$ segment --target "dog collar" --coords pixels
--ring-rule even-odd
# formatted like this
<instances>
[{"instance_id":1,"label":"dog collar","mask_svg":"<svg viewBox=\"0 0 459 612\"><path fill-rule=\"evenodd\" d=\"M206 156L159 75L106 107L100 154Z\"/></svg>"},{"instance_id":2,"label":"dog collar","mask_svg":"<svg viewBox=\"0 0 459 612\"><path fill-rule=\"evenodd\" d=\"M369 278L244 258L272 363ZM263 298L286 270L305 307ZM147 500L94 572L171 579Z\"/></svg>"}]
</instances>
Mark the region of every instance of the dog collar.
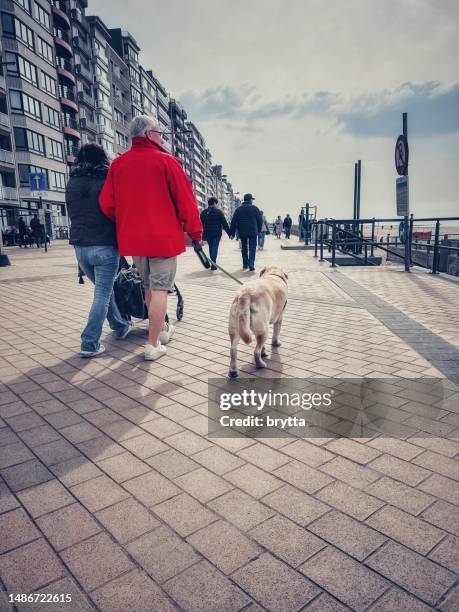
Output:
<instances>
[{"instance_id":1,"label":"dog collar","mask_svg":"<svg viewBox=\"0 0 459 612\"><path fill-rule=\"evenodd\" d=\"M273 276L275 276L279 278L284 281L284 283L287 285L288 284L286 280L281 276L275 273L271 273L268 275Z\"/></svg>"}]
</instances>

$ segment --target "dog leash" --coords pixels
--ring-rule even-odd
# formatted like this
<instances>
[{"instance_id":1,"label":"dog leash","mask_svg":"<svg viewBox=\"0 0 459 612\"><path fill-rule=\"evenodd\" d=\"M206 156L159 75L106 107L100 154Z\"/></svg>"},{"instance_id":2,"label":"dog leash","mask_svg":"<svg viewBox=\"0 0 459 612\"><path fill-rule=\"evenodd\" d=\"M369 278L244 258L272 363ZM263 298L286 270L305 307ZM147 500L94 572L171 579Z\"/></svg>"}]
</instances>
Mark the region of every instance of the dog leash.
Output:
<instances>
[{"instance_id":1,"label":"dog leash","mask_svg":"<svg viewBox=\"0 0 459 612\"><path fill-rule=\"evenodd\" d=\"M196 243L197 244L193 244L195 252L203 265L206 269L209 269L211 264L217 268L230 278L240 285L243 285L242 281L241 281L233 275L227 271L215 262L205 253L200 244Z\"/></svg>"}]
</instances>

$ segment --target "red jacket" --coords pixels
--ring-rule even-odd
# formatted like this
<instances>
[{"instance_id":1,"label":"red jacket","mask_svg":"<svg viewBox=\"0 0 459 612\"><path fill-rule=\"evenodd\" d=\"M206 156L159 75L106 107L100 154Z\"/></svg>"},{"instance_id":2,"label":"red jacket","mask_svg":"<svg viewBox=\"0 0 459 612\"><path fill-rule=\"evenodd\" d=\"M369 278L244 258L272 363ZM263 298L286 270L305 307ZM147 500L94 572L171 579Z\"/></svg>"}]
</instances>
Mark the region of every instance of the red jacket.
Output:
<instances>
[{"instance_id":1,"label":"red jacket","mask_svg":"<svg viewBox=\"0 0 459 612\"><path fill-rule=\"evenodd\" d=\"M186 250L184 231L194 240L202 240L202 226L196 201L193 194L190 182L176 158L164 151L145 137L133 138L132 148L112 162L105 184L100 194L99 201L102 212L116 222L118 247L121 255L173 257Z\"/></svg>"}]
</instances>

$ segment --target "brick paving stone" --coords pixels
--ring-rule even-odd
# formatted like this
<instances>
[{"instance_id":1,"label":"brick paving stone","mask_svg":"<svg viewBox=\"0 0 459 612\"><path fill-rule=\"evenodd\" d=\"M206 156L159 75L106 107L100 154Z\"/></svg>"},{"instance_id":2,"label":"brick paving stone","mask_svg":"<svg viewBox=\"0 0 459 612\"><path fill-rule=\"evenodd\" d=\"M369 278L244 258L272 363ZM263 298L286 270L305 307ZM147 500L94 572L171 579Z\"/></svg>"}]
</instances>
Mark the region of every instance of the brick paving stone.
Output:
<instances>
[{"instance_id":1,"label":"brick paving stone","mask_svg":"<svg viewBox=\"0 0 459 612\"><path fill-rule=\"evenodd\" d=\"M26 413L33 414L32 408L23 402L19 401L15 401L6 405L0 406L0 417L5 419Z\"/></svg>"},{"instance_id":2,"label":"brick paving stone","mask_svg":"<svg viewBox=\"0 0 459 612\"><path fill-rule=\"evenodd\" d=\"M441 597L455 583L455 575L451 572L433 562L403 546L394 542L388 542L383 548L373 554L365 563L412 594L434 607Z\"/></svg>"},{"instance_id":3,"label":"brick paving stone","mask_svg":"<svg viewBox=\"0 0 459 612\"><path fill-rule=\"evenodd\" d=\"M412 437L408 441L422 448L436 452L450 458L455 457L459 452L459 445L456 441L440 438L426 436L422 438Z\"/></svg>"},{"instance_id":4,"label":"brick paving stone","mask_svg":"<svg viewBox=\"0 0 459 612\"><path fill-rule=\"evenodd\" d=\"M85 589L89 591L134 568L135 567L120 547L111 541L107 534L101 533L74 545L61 552L61 557L75 577Z\"/></svg>"},{"instance_id":5,"label":"brick paving stone","mask_svg":"<svg viewBox=\"0 0 459 612\"><path fill-rule=\"evenodd\" d=\"M0 554L39 538L40 534L32 522L21 508L19 508L0 515L0 532L1 536L0 543Z\"/></svg>"},{"instance_id":6,"label":"brick paving stone","mask_svg":"<svg viewBox=\"0 0 459 612\"><path fill-rule=\"evenodd\" d=\"M51 473L40 461L34 459L21 464L0 470L1 475L12 491L16 492L34 485L45 482L52 479L53 475Z\"/></svg>"},{"instance_id":7,"label":"brick paving stone","mask_svg":"<svg viewBox=\"0 0 459 612\"><path fill-rule=\"evenodd\" d=\"M367 442L367 445L384 453L390 454L407 461L411 460L422 452L420 448L403 440L385 437L379 437Z\"/></svg>"},{"instance_id":8,"label":"brick paving stone","mask_svg":"<svg viewBox=\"0 0 459 612\"><path fill-rule=\"evenodd\" d=\"M113 536L122 544L134 539L158 527L160 524L147 509L134 499L129 498L96 513L96 517Z\"/></svg>"},{"instance_id":9,"label":"brick paving stone","mask_svg":"<svg viewBox=\"0 0 459 612\"><path fill-rule=\"evenodd\" d=\"M217 446L214 446L199 452L193 455L193 460L199 463L216 474L222 475L244 465L244 463L241 459L234 455Z\"/></svg>"},{"instance_id":10,"label":"brick paving stone","mask_svg":"<svg viewBox=\"0 0 459 612\"><path fill-rule=\"evenodd\" d=\"M420 490L454 504L459 505L459 483L439 474L434 474L421 483L418 487Z\"/></svg>"},{"instance_id":11,"label":"brick paving stone","mask_svg":"<svg viewBox=\"0 0 459 612\"><path fill-rule=\"evenodd\" d=\"M326 546L325 542L315 536L283 516L276 515L250 530L249 535L270 551L293 567L297 566Z\"/></svg>"},{"instance_id":12,"label":"brick paving stone","mask_svg":"<svg viewBox=\"0 0 459 612\"><path fill-rule=\"evenodd\" d=\"M234 527L225 521L220 520L202 529L188 537L188 542L198 551L225 574L230 574L253 559L259 556L262 551L260 547L250 540Z\"/></svg>"},{"instance_id":13,"label":"brick paving stone","mask_svg":"<svg viewBox=\"0 0 459 612\"><path fill-rule=\"evenodd\" d=\"M428 556L430 559L452 571L459 575L459 538L451 535L448 535L441 543L432 550Z\"/></svg>"},{"instance_id":14,"label":"brick paving stone","mask_svg":"<svg viewBox=\"0 0 459 612\"><path fill-rule=\"evenodd\" d=\"M17 494L21 502L32 516L35 518L62 507L73 503L75 500L57 480L52 480L18 492Z\"/></svg>"},{"instance_id":15,"label":"brick paving stone","mask_svg":"<svg viewBox=\"0 0 459 612\"><path fill-rule=\"evenodd\" d=\"M302 526L306 526L311 522L328 511L329 507L311 496L288 485L287 485L269 494L262 499L264 503Z\"/></svg>"},{"instance_id":16,"label":"brick paving stone","mask_svg":"<svg viewBox=\"0 0 459 612\"><path fill-rule=\"evenodd\" d=\"M8 417L4 417L5 421L6 421L13 431L18 432L29 429L46 424L44 420L38 415L33 412L28 412L16 416Z\"/></svg>"},{"instance_id":17,"label":"brick paving stone","mask_svg":"<svg viewBox=\"0 0 459 612\"><path fill-rule=\"evenodd\" d=\"M151 468L143 462L128 452L97 462L97 465L113 479L117 482L122 482L145 473L151 471Z\"/></svg>"},{"instance_id":18,"label":"brick paving stone","mask_svg":"<svg viewBox=\"0 0 459 612\"><path fill-rule=\"evenodd\" d=\"M49 546L43 539L39 539L11 551L0 556L0 577L6 587L8 592L19 593L26 593L35 591L42 586L47 584L52 581L64 576L65 572L64 568Z\"/></svg>"},{"instance_id":19,"label":"brick paving stone","mask_svg":"<svg viewBox=\"0 0 459 612\"><path fill-rule=\"evenodd\" d=\"M338 550L328 546L323 550L300 566L299 570L316 583L336 597L342 602L358 612L365 609L389 588L390 583L374 572Z\"/></svg>"},{"instance_id":20,"label":"brick paving stone","mask_svg":"<svg viewBox=\"0 0 459 612\"><path fill-rule=\"evenodd\" d=\"M317 597L309 604L303 609L309 612L344 612L349 610L349 608L340 603L329 595L324 592Z\"/></svg>"},{"instance_id":21,"label":"brick paving stone","mask_svg":"<svg viewBox=\"0 0 459 612\"><path fill-rule=\"evenodd\" d=\"M280 480L272 475L250 464L246 464L230 472L225 474L225 479L252 496L256 498L260 498L269 493L281 487L284 483Z\"/></svg>"},{"instance_id":22,"label":"brick paving stone","mask_svg":"<svg viewBox=\"0 0 459 612\"><path fill-rule=\"evenodd\" d=\"M83 456L79 456L51 466L50 469L59 480L69 487L94 478L103 475L102 471L93 463L84 457Z\"/></svg>"},{"instance_id":23,"label":"brick paving stone","mask_svg":"<svg viewBox=\"0 0 459 612\"><path fill-rule=\"evenodd\" d=\"M124 482L124 488L140 501L148 506L152 506L168 499L180 493L180 489L162 475L152 470L149 472Z\"/></svg>"},{"instance_id":24,"label":"brick paving stone","mask_svg":"<svg viewBox=\"0 0 459 612\"><path fill-rule=\"evenodd\" d=\"M435 498L397 481L387 477L384 477L365 488L365 492L373 496L414 515L418 515L435 501Z\"/></svg>"},{"instance_id":25,"label":"brick paving stone","mask_svg":"<svg viewBox=\"0 0 459 612\"><path fill-rule=\"evenodd\" d=\"M14 443L19 443L20 439L17 434L7 427L0 427L0 447L10 445Z\"/></svg>"},{"instance_id":26,"label":"brick paving stone","mask_svg":"<svg viewBox=\"0 0 459 612\"><path fill-rule=\"evenodd\" d=\"M142 424L142 428L152 434L158 438L163 439L178 433L184 432L184 428L173 421L164 417L159 417L151 421ZM182 441L182 444L186 444L180 437L178 442Z\"/></svg>"},{"instance_id":27,"label":"brick paving stone","mask_svg":"<svg viewBox=\"0 0 459 612\"><path fill-rule=\"evenodd\" d=\"M307 493L314 493L325 486L333 482L333 479L322 473L298 461L293 461L279 468L273 472L276 476Z\"/></svg>"},{"instance_id":28,"label":"brick paving stone","mask_svg":"<svg viewBox=\"0 0 459 612\"><path fill-rule=\"evenodd\" d=\"M385 506L367 519L366 523L394 540L403 544L421 554L427 555L433 547L441 541L445 536L445 532L431 525L427 522L413 516L391 506Z\"/></svg>"},{"instance_id":29,"label":"brick paving stone","mask_svg":"<svg viewBox=\"0 0 459 612\"><path fill-rule=\"evenodd\" d=\"M459 514L457 506L455 506L443 500L439 500L422 513L422 518L430 523L439 527L455 535L459 536Z\"/></svg>"},{"instance_id":30,"label":"brick paving stone","mask_svg":"<svg viewBox=\"0 0 459 612\"><path fill-rule=\"evenodd\" d=\"M383 455L369 464L369 467L388 476L400 481L410 486L416 486L431 474L428 470L413 464L389 455Z\"/></svg>"},{"instance_id":31,"label":"brick paving stone","mask_svg":"<svg viewBox=\"0 0 459 612\"><path fill-rule=\"evenodd\" d=\"M261 443L257 443L239 452L238 455L244 460L254 464L262 469L269 471L273 470L289 462L289 458L281 453Z\"/></svg>"},{"instance_id":32,"label":"brick paving stone","mask_svg":"<svg viewBox=\"0 0 459 612\"><path fill-rule=\"evenodd\" d=\"M179 574L184 570L199 561L201 557L195 552L191 546L179 538L168 528L162 526L157 529L140 537L127 545L126 548L132 556L157 582L161 583Z\"/></svg>"},{"instance_id":33,"label":"brick paving stone","mask_svg":"<svg viewBox=\"0 0 459 612\"><path fill-rule=\"evenodd\" d=\"M77 448L90 459L94 461L99 461L125 452L125 449L119 444L115 442L105 435L76 444Z\"/></svg>"},{"instance_id":34,"label":"brick paving stone","mask_svg":"<svg viewBox=\"0 0 459 612\"><path fill-rule=\"evenodd\" d=\"M242 491L235 489L208 503L209 508L210 508L235 525L244 531L247 531L276 514L273 510L260 503Z\"/></svg>"},{"instance_id":35,"label":"brick paving stone","mask_svg":"<svg viewBox=\"0 0 459 612\"><path fill-rule=\"evenodd\" d=\"M84 422L83 419L76 413L69 409L62 410L56 410L50 413L44 415L45 420L52 426L59 430L65 427ZM61 408L66 408L63 404Z\"/></svg>"},{"instance_id":36,"label":"brick paving stone","mask_svg":"<svg viewBox=\"0 0 459 612\"><path fill-rule=\"evenodd\" d=\"M41 445L34 448L35 453L45 465L50 466L81 455L78 449L69 442L62 438L58 440Z\"/></svg>"},{"instance_id":37,"label":"brick paving stone","mask_svg":"<svg viewBox=\"0 0 459 612\"><path fill-rule=\"evenodd\" d=\"M6 446L0 447L0 469L15 465L24 462L33 458L33 455L23 443L19 441L19 442Z\"/></svg>"},{"instance_id":38,"label":"brick paving stone","mask_svg":"<svg viewBox=\"0 0 459 612\"><path fill-rule=\"evenodd\" d=\"M0 477L0 514L7 512L16 508L19 506L19 503L9 490L8 488Z\"/></svg>"},{"instance_id":39,"label":"brick paving stone","mask_svg":"<svg viewBox=\"0 0 459 612\"><path fill-rule=\"evenodd\" d=\"M23 431L19 433L20 438L31 448L43 444L57 440L61 437L53 428L48 425L44 425L39 427L28 430Z\"/></svg>"},{"instance_id":40,"label":"brick paving stone","mask_svg":"<svg viewBox=\"0 0 459 612\"><path fill-rule=\"evenodd\" d=\"M335 478L344 482L356 488L363 488L380 478L380 474L369 468L353 462L343 457L339 456L320 466L320 470Z\"/></svg>"},{"instance_id":41,"label":"brick paving stone","mask_svg":"<svg viewBox=\"0 0 459 612\"><path fill-rule=\"evenodd\" d=\"M195 463L193 460L174 449L169 450L146 459L146 462L162 474L168 478L174 478L198 468L199 464Z\"/></svg>"},{"instance_id":42,"label":"brick paving stone","mask_svg":"<svg viewBox=\"0 0 459 612\"><path fill-rule=\"evenodd\" d=\"M68 440L73 443L77 443L81 442L101 436L102 432L95 427L88 423L82 422L84 423L79 423L60 429L60 433Z\"/></svg>"},{"instance_id":43,"label":"brick paving stone","mask_svg":"<svg viewBox=\"0 0 459 612\"><path fill-rule=\"evenodd\" d=\"M79 504L75 503L45 515L37 519L37 524L54 548L58 551L62 550L98 533L101 529L88 512Z\"/></svg>"},{"instance_id":44,"label":"brick paving stone","mask_svg":"<svg viewBox=\"0 0 459 612\"><path fill-rule=\"evenodd\" d=\"M338 510L350 515L355 519L363 521L384 505L381 501L357 489L351 487L341 482L336 481L321 490L316 495L316 497Z\"/></svg>"},{"instance_id":45,"label":"brick paving stone","mask_svg":"<svg viewBox=\"0 0 459 612\"><path fill-rule=\"evenodd\" d=\"M89 479L70 488L72 492L90 512L95 512L111 505L128 497L129 495L125 490L105 476Z\"/></svg>"},{"instance_id":46,"label":"brick paving stone","mask_svg":"<svg viewBox=\"0 0 459 612\"><path fill-rule=\"evenodd\" d=\"M446 596L439 606L439 609L443 612L455 612L459 607L459 584Z\"/></svg>"},{"instance_id":47,"label":"brick paving stone","mask_svg":"<svg viewBox=\"0 0 459 612\"><path fill-rule=\"evenodd\" d=\"M250 598L239 589L227 578L206 561L202 561L186 570L181 574L165 583L163 587L176 602L187 612L213 612L217 611L234 612L242 609L250 602Z\"/></svg>"},{"instance_id":48,"label":"brick paving stone","mask_svg":"<svg viewBox=\"0 0 459 612\"><path fill-rule=\"evenodd\" d=\"M165 438L166 443L184 454L188 456L203 450L213 445L212 443L191 431L184 431Z\"/></svg>"},{"instance_id":49,"label":"brick paving stone","mask_svg":"<svg viewBox=\"0 0 459 612\"><path fill-rule=\"evenodd\" d=\"M58 595L67 594L71 594L71 604L64 602L58 602L40 603L38 608L39 612L69 612L71 605L71 612L91 612L96 609L88 600L70 577L66 577L58 580L43 588L35 591L42 594L54 594ZM17 607L20 612L37 612L37 604L33 603L31 604L21 604Z\"/></svg>"},{"instance_id":50,"label":"brick paving stone","mask_svg":"<svg viewBox=\"0 0 459 612\"><path fill-rule=\"evenodd\" d=\"M205 503L231 490L233 487L223 479L209 471L203 468L199 468L181 476L175 478L174 482L182 489L197 499L201 502Z\"/></svg>"},{"instance_id":51,"label":"brick paving stone","mask_svg":"<svg viewBox=\"0 0 459 612\"><path fill-rule=\"evenodd\" d=\"M90 595L102 612L114 612L117 610L129 610L129 612L145 612L149 610L160 612L171 612L176 609L163 591L147 576L138 570L134 570L93 591Z\"/></svg>"},{"instance_id":52,"label":"brick paving stone","mask_svg":"<svg viewBox=\"0 0 459 612\"><path fill-rule=\"evenodd\" d=\"M428 612L432 610L432 608L397 588L393 588L387 592L374 604L368 609L372 612L399 612L403 611L416 612Z\"/></svg>"},{"instance_id":53,"label":"brick paving stone","mask_svg":"<svg viewBox=\"0 0 459 612\"><path fill-rule=\"evenodd\" d=\"M218 517L203 505L188 495L182 494L153 507L153 512L178 533L184 537L189 535L201 528L215 521ZM217 499L216 501L222 500L224 496ZM212 501L209 505L211 507Z\"/></svg>"},{"instance_id":54,"label":"brick paving stone","mask_svg":"<svg viewBox=\"0 0 459 612\"><path fill-rule=\"evenodd\" d=\"M381 452L375 449L371 448L353 440L345 438L333 440L327 444L326 449L336 454L341 455L357 463L364 465L368 464L372 460L379 456Z\"/></svg>"},{"instance_id":55,"label":"brick paving stone","mask_svg":"<svg viewBox=\"0 0 459 612\"><path fill-rule=\"evenodd\" d=\"M168 450L168 446L152 435L152 434L146 433L121 442L122 446L127 449L133 454L142 459L144 459L165 451Z\"/></svg>"},{"instance_id":56,"label":"brick paving stone","mask_svg":"<svg viewBox=\"0 0 459 612\"><path fill-rule=\"evenodd\" d=\"M459 462L455 460L430 451L427 451L420 455L413 460L413 463L433 471L447 477L459 480Z\"/></svg>"},{"instance_id":57,"label":"brick paving stone","mask_svg":"<svg viewBox=\"0 0 459 612\"><path fill-rule=\"evenodd\" d=\"M269 610L275 610L279 612L289 612L300 609L320 593L320 589L301 574L273 557L268 552L250 562L243 568L233 574L232 579L262 605Z\"/></svg>"},{"instance_id":58,"label":"brick paving stone","mask_svg":"<svg viewBox=\"0 0 459 612\"><path fill-rule=\"evenodd\" d=\"M282 448L282 452L312 467L317 467L334 458L335 455L324 449L318 447L303 440L298 440Z\"/></svg>"},{"instance_id":59,"label":"brick paving stone","mask_svg":"<svg viewBox=\"0 0 459 612\"><path fill-rule=\"evenodd\" d=\"M321 538L360 561L362 561L387 541L387 538L379 533L350 517L337 511L331 511L309 525L308 529Z\"/></svg>"}]
</instances>

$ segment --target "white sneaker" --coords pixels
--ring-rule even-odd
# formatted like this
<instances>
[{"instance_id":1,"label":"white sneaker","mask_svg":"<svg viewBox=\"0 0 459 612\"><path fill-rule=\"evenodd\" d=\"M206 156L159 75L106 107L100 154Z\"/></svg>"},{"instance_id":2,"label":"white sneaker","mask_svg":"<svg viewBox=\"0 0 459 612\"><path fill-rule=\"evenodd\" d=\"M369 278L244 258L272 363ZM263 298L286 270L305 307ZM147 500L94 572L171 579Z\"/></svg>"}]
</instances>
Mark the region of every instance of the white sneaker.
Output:
<instances>
[{"instance_id":1,"label":"white sneaker","mask_svg":"<svg viewBox=\"0 0 459 612\"><path fill-rule=\"evenodd\" d=\"M131 320L130 322L129 320L127 330L125 331L123 335L117 337L118 340L123 340L127 338L127 337L133 329L134 325Z\"/></svg>"},{"instance_id":2,"label":"white sneaker","mask_svg":"<svg viewBox=\"0 0 459 612\"><path fill-rule=\"evenodd\" d=\"M170 324L167 324L167 330L160 332L159 336L159 340L162 346L168 344L174 334L175 330L174 326Z\"/></svg>"},{"instance_id":3,"label":"white sneaker","mask_svg":"<svg viewBox=\"0 0 459 612\"><path fill-rule=\"evenodd\" d=\"M145 361L154 361L165 355L167 351L166 347L159 343L156 347L150 344L145 344Z\"/></svg>"},{"instance_id":4,"label":"white sneaker","mask_svg":"<svg viewBox=\"0 0 459 612\"><path fill-rule=\"evenodd\" d=\"M101 343L97 351L80 351L80 356L84 358L88 358L97 356L103 354L106 350L104 345L102 344Z\"/></svg>"}]
</instances>

